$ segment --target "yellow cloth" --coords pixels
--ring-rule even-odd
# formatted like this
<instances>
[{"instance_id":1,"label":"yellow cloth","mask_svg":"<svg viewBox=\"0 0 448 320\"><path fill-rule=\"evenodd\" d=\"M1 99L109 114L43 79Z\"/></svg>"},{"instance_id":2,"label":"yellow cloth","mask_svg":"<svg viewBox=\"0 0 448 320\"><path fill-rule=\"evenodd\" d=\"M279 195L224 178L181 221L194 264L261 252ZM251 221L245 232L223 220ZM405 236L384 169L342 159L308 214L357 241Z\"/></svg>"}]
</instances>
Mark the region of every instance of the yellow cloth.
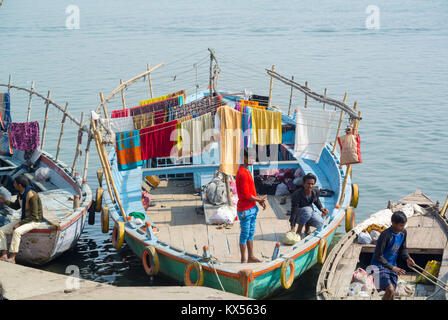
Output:
<instances>
[{"instance_id":1,"label":"yellow cloth","mask_svg":"<svg viewBox=\"0 0 448 320\"><path fill-rule=\"evenodd\" d=\"M156 102L172 98L178 96L183 96L183 104L184 102L185 104L186 94L185 90L181 90L179 91L162 96L150 99L140 101L139 104L140 105L145 105Z\"/></svg>"},{"instance_id":2,"label":"yellow cloth","mask_svg":"<svg viewBox=\"0 0 448 320\"><path fill-rule=\"evenodd\" d=\"M220 120L220 134L221 138L220 147L220 171L228 175L236 175L239 167L240 159L241 140L242 130L242 113L227 106L220 106L217 110Z\"/></svg>"},{"instance_id":3,"label":"yellow cloth","mask_svg":"<svg viewBox=\"0 0 448 320\"><path fill-rule=\"evenodd\" d=\"M263 110L258 108L252 108L252 118L253 142L255 144L262 146L273 144L281 144L282 139L281 120L281 112Z\"/></svg>"}]
</instances>

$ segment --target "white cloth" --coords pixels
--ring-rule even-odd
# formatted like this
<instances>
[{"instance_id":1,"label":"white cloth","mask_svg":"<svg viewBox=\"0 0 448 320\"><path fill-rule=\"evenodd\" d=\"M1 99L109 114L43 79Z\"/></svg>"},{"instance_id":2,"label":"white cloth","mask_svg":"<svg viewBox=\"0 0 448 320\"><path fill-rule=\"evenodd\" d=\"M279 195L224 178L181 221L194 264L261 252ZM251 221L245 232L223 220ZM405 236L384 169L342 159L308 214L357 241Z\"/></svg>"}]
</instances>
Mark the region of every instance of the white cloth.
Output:
<instances>
[{"instance_id":1,"label":"white cloth","mask_svg":"<svg viewBox=\"0 0 448 320\"><path fill-rule=\"evenodd\" d=\"M309 159L313 160L317 163L319 161L323 148L324 148L330 133L336 113L336 111L306 108L298 109L296 120L296 129L295 138L294 155L295 157Z\"/></svg>"},{"instance_id":2,"label":"white cloth","mask_svg":"<svg viewBox=\"0 0 448 320\"><path fill-rule=\"evenodd\" d=\"M118 132L129 131L134 130L134 123L132 117L122 117L120 118L103 119L101 118L99 119L101 123L101 129L102 137L103 141L109 144L115 144L115 133Z\"/></svg>"},{"instance_id":3,"label":"white cloth","mask_svg":"<svg viewBox=\"0 0 448 320\"><path fill-rule=\"evenodd\" d=\"M9 234L13 234L9 252L12 253L18 253L21 239L22 235L34 229L38 229L41 223L35 222L30 222L23 225L19 227L14 230L13 227L21 220L13 220L12 222L0 228L0 250L7 250L6 235Z\"/></svg>"}]
</instances>

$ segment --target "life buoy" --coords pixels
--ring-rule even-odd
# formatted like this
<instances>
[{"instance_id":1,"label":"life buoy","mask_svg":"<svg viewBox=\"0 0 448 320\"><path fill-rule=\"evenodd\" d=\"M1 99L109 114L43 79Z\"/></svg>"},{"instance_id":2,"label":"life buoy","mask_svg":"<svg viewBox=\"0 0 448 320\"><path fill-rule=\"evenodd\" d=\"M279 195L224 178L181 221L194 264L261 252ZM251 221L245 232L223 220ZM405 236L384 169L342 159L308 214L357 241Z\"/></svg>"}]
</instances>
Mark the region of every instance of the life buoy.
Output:
<instances>
[{"instance_id":1,"label":"life buoy","mask_svg":"<svg viewBox=\"0 0 448 320\"><path fill-rule=\"evenodd\" d=\"M293 283L295 274L295 265L293 260L291 259L287 259L282 263L280 277L281 281L281 285L286 289L289 289ZM288 279L286 279L288 268L290 269L290 273Z\"/></svg>"},{"instance_id":2,"label":"life buoy","mask_svg":"<svg viewBox=\"0 0 448 320\"><path fill-rule=\"evenodd\" d=\"M346 232L348 232L353 229L353 228L355 224L355 211L353 207L352 206L348 206L346 210L345 223L345 228Z\"/></svg>"},{"instance_id":3,"label":"life buoy","mask_svg":"<svg viewBox=\"0 0 448 320\"><path fill-rule=\"evenodd\" d=\"M327 253L328 244L326 238L322 238L319 242L318 250L317 261L321 264L323 264L325 261Z\"/></svg>"},{"instance_id":4,"label":"life buoy","mask_svg":"<svg viewBox=\"0 0 448 320\"><path fill-rule=\"evenodd\" d=\"M98 187L96 191L96 198L95 196L96 201L95 208L95 212L101 212L102 203L103 191L102 187Z\"/></svg>"},{"instance_id":5,"label":"life buoy","mask_svg":"<svg viewBox=\"0 0 448 320\"><path fill-rule=\"evenodd\" d=\"M142 261L145 272L149 275L157 275L159 271L159 260L158 255L156 249L152 246L146 246L143 252Z\"/></svg>"},{"instance_id":6,"label":"life buoy","mask_svg":"<svg viewBox=\"0 0 448 320\"><path fill-rule=\"evenodd\" d=\"M193 261L188 264L185 269L184 274L184 281L185 285L190 286L202 286L204 279L202 265L197 261ZM194 268L195 269L197 274L197 278L196 282L193 283L191 280L191 272Z\"/></svg>"},{"instance_id":7,"label":"life buoy","mask_svg":"<svg viewBox=\"0 0 448 320\"><path fill-rule=\"evenodd\" d=\"M351 201L350 205L355 208L356 208L358 204L359 194L359 186L356 184L352 184L352 188Z\"/></svg>"},{"instance_id":8,"label":"life buoy","mask_svg":"<svg viewBox=\"0 0 448 320\"><path fill-rule=\"evenodd\" d=\"M112 236L112 242L113 246L117 249L120 249L122 246L124 242L125 227L123 222L120 221L116 223L113 229Z\"/></svg>"},{"instance_id":9,"label":"life buoy","mask_svg":"<svg viewBox=\"0 0 448 320\"><path fill-rule=\"evenodd\" d=\"M107 206L105 207L103 207L101 211L101 227L102 233L108 233L109 231L109 210Z\"/></svg>"}]
</instances>

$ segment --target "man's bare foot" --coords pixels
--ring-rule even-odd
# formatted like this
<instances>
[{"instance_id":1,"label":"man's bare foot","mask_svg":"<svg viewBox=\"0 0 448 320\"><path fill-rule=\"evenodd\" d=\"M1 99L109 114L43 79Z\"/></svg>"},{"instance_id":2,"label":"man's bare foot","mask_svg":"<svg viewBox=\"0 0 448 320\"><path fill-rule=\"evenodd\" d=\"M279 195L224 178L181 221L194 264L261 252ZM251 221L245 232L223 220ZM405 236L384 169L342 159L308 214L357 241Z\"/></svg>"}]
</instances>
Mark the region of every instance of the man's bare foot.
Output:
<instances>
[{"instance_id":1,"label":"man's bare foot","mask_svg":"<svg viewBox=\"0 0 448 320\"><path fill-rule=\"evenodd\" d=\"M255 263L262 262L261 260L255 257L249 257L248 260L249 263Z\"/></svg>"},{"instance_id":2,"label":"man's bare foot","mask_svg":"<svg viewBox=\"0 0 448 320\"><path fill-rule=\"evenodd\" d=\"M11 259L7 259L7 261L12 262L10 263L16 264L16 262L14 258L9 258Z\"/></svg>"},{"instance_id":3,"label":"man's bare foot","mask_svg":"<svg viewBox=\"0 0 448 320\"><path fill-rule=\"evenodd\" d=\"M3 255L0 257L0 261L4 261L8 259L8 256L7 255Z\"/></svg>"},{"instance_id":4,"label":"man's bare foot","mask_svg":"<svg viewBox=\"0 0 448 320\"><path fill-rule=\"evenodd\" d=\"M247 261L243 259L241 259L241 263L247 263Z\"/></svg>"}]
</instances>

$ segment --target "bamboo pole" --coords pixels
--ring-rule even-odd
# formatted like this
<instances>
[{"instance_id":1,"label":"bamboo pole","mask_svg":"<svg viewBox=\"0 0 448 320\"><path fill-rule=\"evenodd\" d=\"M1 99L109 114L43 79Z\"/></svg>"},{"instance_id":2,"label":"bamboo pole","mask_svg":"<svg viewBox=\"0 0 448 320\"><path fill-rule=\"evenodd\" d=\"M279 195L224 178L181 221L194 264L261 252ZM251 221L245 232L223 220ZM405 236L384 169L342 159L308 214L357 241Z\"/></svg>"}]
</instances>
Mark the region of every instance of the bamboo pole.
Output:
<instances>
[{"instance_id":1,"label":"bamboo pole","mask_svg":"<svg viewBox=\"0 0 448 320\"><path fill-rule=\"evenodd\" d=\"M271 75L270 84L269 91L268 108L272 107L271 106L272 100L272 94L274 79ZM275 66L273 65L271 69L271 71L275 71Z\"/></svg>"},{"instance_id":2,"label":"bamboo pole","mask_svg":"<svg viewBox=\"0 0 448 320\"><path fill-rule=\"evenodd\" d=\"M440 213L441 216L444 217L447 210L448 204L448 195L446 199L446 200L442 209Z\"/></svg>"},{"instance_id":3,"label":"bamboo pole","mask_svg":"<svg viewBox=\"0 0 448 320\"><path fill-rule=\"evenodd\" d=\"M231 191L230 192L229 176L226 174L224 174L226 187L226 191L228 203L229 206L232 206Z\"/></svg>"},{"instance_id":4,"label":"bamboo pole","mask_svg":"<svg viewBox=\"0 0 448 320\"><path fill-rule=\"evenodd\" d=\"M111 183L110 180L109 173L106 168L107 166L107 158L104 158L104 154L103 154L101 149L100 146L99 138L100 134L97 132L95 124L93 119L91 119L91 126L93 131L94 139L100 161L101 164L105 173L105 176L108 190L111 198L114 203L115 203L115 199L114 194L112 191Z\"/></svg>"},{"instance_id":5,"label":"bamboo pole","mask_svg":"<svg viewBox=\"0 0 448 320\"><path fill-rule=\"evenodd\" d=\"M340 116L338 126L336 133L336 135L333 146L332 154L334 155L336 149L337 141L339 136L339 132L342 124L343 116L344 111L342 110L341 109ZM347 91L344 95L343 102L345 105L347 98L348 94Z\"/></svg>"},{"instance_id":6,"label":"bamboo pole","mask_svg":"<svg viewBox=\"0 0 448 320\"><path fill-rule=\"evenodd\" d=\"M81 124L79 127L78 133L77 144L74 158L72 166L71 174L74 175L75 170L76 166L77 159L80 153L80 146L82 138L83 131L81 130L84 117L84 112L82 112L81 115Z\"/></svg>"},{"instance_id":7,"label":"bamboo pole","mask_svg":"<svg viewBox=\"0 0 448 320\"><path fill-rule=\"evenodd\" d=\"M148 79L150 92L151 100L153 97L153 91L151 78L150 65L151 64L147 63Z\"/></svg>"},{"instance_id":8,"label":"bamboo pole","mask_svg":"<svg viewBox=\"0 0 448 320\"><path fill-rule=\"evenodd\" d=\"M290 116L290 112L292 104L293 92L293 86L291 86L290 95L289 105L288 112L288 117ZM291 80L294 81L294 76L293 77L292 75Z\"/></svg>"},{"instance_id":9,"label":"bamboo pole","mask_svg":"<svg viewBox=\"0 0 448 320\"><path fill-rule=\"evenodd\" d=\"M12 76L13 75L9 74L8 89L8 96L10 93L11 86L12 80Z\"/></svg>"},{"instance_id":10,"label":"bamboo pole","mask_svg":"<svg viewBox=\"0 0 448 320\"><path fill-rule=\"evenodd\" d=\"M327 88L325 88L324 91L324 98L326 98L327 94ZM323 110L326 110L326 104L324 101L323 106Z\"/></svg>"},{"instance_id":11,"label":"bamboo pole","mask_svg":"<svg viewBox=\"0 0 448 320\"><path fill-rule=\"evenodd\" d=\"M30 92L28 105L27 122L31 121L30 120L31 111L32 97L34 90L34 83L35 85L34 81L32 81L31 86Z\"/></svg>"},{"instance_id":12,"label":"bamboo pole","mask_svg":"<svg viewBox=\"0 0 448 320\"><path fill-rule=\"evenodd\" d=\"M104 96L102 92L99 93L100 97L101 103L105 116L106 120L107 119L109 118L107 110L105 101Z\"/></svg>"},{"instance_id":13,"label":"bamboo pole","mask_svg":"<svg viewBox=\"0 0 448 320\"><path fill-rule=\"evenodd\" d=\"M56 159L56 163L57 162L59 158L60 148L62 142L63 132L64 134L64 129L66 118L66 114L68 107L69 103L67 101L66 104L63 117L62 120L60 133L58 142L57 147L55 161Z\"/></svg>"},{"instance_id":14,"label":"bamboo pole","mask_svg":"<svg viewBox=\"0 0 448 320\"><path fill-rule=\"evenodd\" d=\"M102 140L102 138L98 131L95 130L96 134L97 139L96 140L99 153L101 153L104 160L104 165L106 166L102 168L106 170L106 179L109 175L109 179L114 191L115 197L123 217L124 221L126 221L126 214L121 202L120 197L113 179L109 162L107 158L107 157ZM95 125L93 122L93 128L95 129Z\"/></svg>"},{"instance_id":15,"label":"bamboo pole","mask_svg":"<svg viewBox=\"0 0 448 320\"><path fill-rule=\"evenodd\" d=\"M84 184L86 183L89 160L90 146L90 145L93 138L92 135L89 135L88 138L85 151L85 159L83 173L82 183Z\"/></svg>"},{"instance_id":16,"label":"bamboo pole","mask_svg":"<svg viewBox=\"0 0 448 320\"><path fill-rule=\"evenodd\" d=\"M308 97L306 94L305 97L304 107L307 108L308 102ZM305 86L308 90L308 81L305 81Z\"/></svg>"},{"instance_id":17,"label":"bamboo pole","mask_svg":"<svg viewBox=\"0 0 448 320\"><path fill-rule=\"evenodd\" d=\"M344 196L348 178L349 175L351 175L352 165L348 163L345 176L343 182L342 190L340 199L339 204L341 206L344 199ZM361 120L355 120L354 130L354 134L355 136L358 132L359 122ZM362 113L363 112L359 111L358 114L361 119Z\"/></svg>"},{"instance_id":18,"label":"bamboo pole","mask_svg":"<svg viewBox=\"0 0 448 320\"><path fill-rule=\"evenodd\" d=\"M121 93L122 101L123 109L126 109L126 104L125 99L124 88L121 89ZM121 78L120 80L120 84L123 84L123 80ZM104 101L104 98L103 99Z\"/></svg>"},{"instance_id":19,"label":"bamboo pole","mask_svg":"<svg viewBox=\"0 0 448 320\"><path fill-rule=\"evenodd\" d=\"M41 146L42 147L40 147L42 151L44 150L44 146L46 133L48 119L49 103L50 95L50 91L48 91L46 103L45 117L44 121L44 125L42 133Z\"/></svg>"}]
</instances>

